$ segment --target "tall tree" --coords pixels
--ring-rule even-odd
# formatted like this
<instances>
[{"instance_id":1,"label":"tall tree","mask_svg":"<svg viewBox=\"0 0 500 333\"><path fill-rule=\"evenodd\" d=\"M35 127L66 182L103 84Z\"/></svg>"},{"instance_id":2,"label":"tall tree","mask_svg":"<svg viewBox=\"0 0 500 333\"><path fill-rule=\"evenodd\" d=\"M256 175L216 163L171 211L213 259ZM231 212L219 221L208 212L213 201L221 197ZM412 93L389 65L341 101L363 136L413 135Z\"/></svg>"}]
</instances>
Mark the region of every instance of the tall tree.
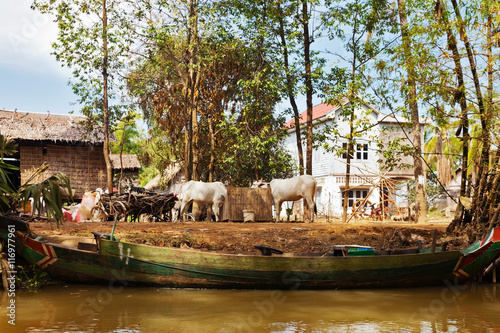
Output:
<instances>
[{"instance_id":1,"label":"tall tree","mask_svg":"<svg viewBox=\"0 0 500 333\"><path fill-rule=\"evenodd\" d=\"M446 32L447 40L447 47L452 54L457 85L454 101L458 100L460 107L460 121L456 135L462 134L462 161L461 165L464 175L467 174L469 159L468 161L470 136L469 135L469 121L467 112L466 89L460 53L458 49L457 39L453 31L451 26L448 12L443 4L442 0L438 0L436 4L435 11L438 21L443 23ZM459 199L455 215L455 223L461 220L464 213L464 207L461 201ZM462 175L460 191L460 196L465 197L466 195L466 189L467 177L463 176Z\"/></svg>"},{"instance_id":2,"label":"tall tree","mask_svg":"<svg viewBox=\"0 0 500 333\"><path fill-rule=\"evenodd\" d=\"M198 180L200 176L200 111L201 103L200 99L201 66L203 59L200 53L202 40L213 32L210 22L210 12L213 2L193 0L186 1L136 0L131 0L138 38L140 40L142 55L132 70L135 74L142 75L140 68L148 72L152 80L149 84L144 80L131 79L138 85L150 84L153 90L171 89L172 94L164 94L156 99L146 99L142 100L154 108L143 108L147 120L162 119L163 125L174 131L168 134L171 138L175 135L176 145L175 149L181 154L186 179ZM135 86L134 95L138 93L143 96L147 96L152 90L139 91ZM174 125L166 116L182 121ZM156 73L151 72L153 67L160 71Z\"/></svg>"},{"instance_id":3,"label":"tall tree","mask_svg":"<svg viewBox=\"0 0 500 333\"><path fill-rule=\"evenodd\" d=\"M406 93L407 95L406 99L409 106L411 116L413 139L413 144L415 148L414 157L414 169L416 189L415 210L416 218L416 222L425 222L427 212L425 194L425 175L423 167L421 137L420 123L419 116L417 94L417 86L415 70L415 65L411 56L411 37L409 32L406 6L405 5L405 0L398 0L398 10L401 28L402 46L405 53L407 77L406 81L408 86Z\"/></svg>"},{"instance_id":4,"label":"tall tree","mask_svg":"<svg viewBox=\"0 0 500 333\"><path fill-rule=\"evenodd\" d=\"M476 61L475 61L471 43L469 41L468 35L456 0L451 0L452 5L457 19L460 33L464 41L464 44L469 62L477 100L482 131L481 159L479 164L478 179L474 193L473 210L477 216L481 216L484 211L480 204L479 204L481 196L485 195L485 188L488 177L487 175L489 160L490 140L489 123L488 116L486 113L480 80L477 71Z\"/></svg>"},{"instance_id":5,"label":"tall tree","mask_svg":"<svg viewBox=\"0 0 500 333\"><path fill-rule=\"evenodd\" d=\"M62 0L34 0L32 8L44 14L53 15L58 25L59 31L57 41L53 43L53 54L62 65L73 69L73 76L76 81L70 81L73 91L79 98L78 102L83 106L81 112L88 117L91 126L100 125L104 134L103 155L106 165L106 179L107 187L112 191L112 169L109 156L110 126L116 119L120 118L123 105L115 100L119 97L123 83L119 74L125 65L127 53L130 44L128 26L123 19L124 15L119 6L120 1L106 0L77 0L69 2ZM110 100L114 102L113 106L108 105ZM111 75L114 80L109 80Z\"/></svg>"},{"instance_id":6,"label":"tall tree","mask_svg":"<svg viewBox=\"0 0 500 333\"><path fill-rule=\"evenodd\" d=\"M275 106L279 99L279 94L273 83L278 82L276 71L263 52L266 48L262 40L254 44L246 44L223 26L212 25L201 29L203 33L198 36L196 58L196 82L195 91L198 134L198 166L200 180L228 180L235 184L248 186L250 179L267 178L269 170L288 169L286 157L274 158L283 151L275 146L284 134L279 129L280 124L273 114ZM167 159L187 161L191 145L185 135L193 119L187 110L187 105L190 101L185 94L190 89L187 84L188 69L192 67L186 64L190 58L184 54L188 48L187 34L181 34L164 22L152 32L148 47L151 51L147 58L140 62L130 75L129 86L133 94L137 97L155 132L155 142L161 142L156 133L163 132L162 136L170 146L168 154L163 154ZM200 8L201 22L209 22L212 14ZM153 156L152 150L148 155Z\"/></svg>"},{"instance_id":7,"label":"tall tree","mask_svg":"<svg viewBox=\"0 0 500 333\"><path fill-rule=\"evenodd\" d=\"M285 89L293 112L298 158L298 170L300 175L304 175L304 160L300 120L300 114L296 99L296 88L298 81L296 75L294 75L294 67L289 58L294 56L294 47L295 41L291 37L295 27L294 20L290 21L289 18L296 10L295 8L297 4L292 1L286 6L279 1L277 1L276 8L277 12L275 16L278 23L278 33L281 44L281 51L283 58L283 70L285 74Z\"/></svg>"},{"instance_id":8,"label":"tall tree","mask_svg":"<svg viewBox=\"0 0 500 333\"><path fill-rule=\"evenodd\" d=\"M185 97L187 113L190 117L190 125L186 142L188 143L187 150L189 151L185 174L187 180L199 180L199 138L198 115L198 94L200 76L199 69L199 46L198 23L199 19L198 8L198 0L189 0L189 7L187 27L187 43L186 56L188 63L188 79L185 91Z\"/></svg>"},{"instance_id":9,"label":"tall tree","mask_svg":"<svg viewBox=\"0 0 500 333\"><path fill-rule=\"evenodd\" d=\"M334 132L342 137L342 149L335 149L346 157L346 178L344 190L343 222L347 221L348 200L351 174L357 172L351 168L351 161L354 155L354 151L357 145L361 146L365 144L357 141L361 135L367 135L372 124L369 115L361 113L361 105L370 97L368 92L370 81L366 78L370 76L371 66L375 61L388 42L385 38L385 34L392 31L393 26L389 19L391 13L388 2L383 0L356 0L352 1L325 1L328 9L322 18L323 23L327 26L330 39L339 39L343 44L342 55L338 53L333 53L344 61L333 69L324 85L326 87L323 92L327 101L331 104L339 106L341 110L340 115L350 126L346 133Z\"/></svg>"},{"instance_id":10,"label":"tall tree","mask_svg":"<svg viewBox=\"0 0 500 333\"><path fill-rule=\"evenodd\" d=\"M306 96L306 108L307 112L306 123L306 143L307 141L306 150L306 174L312 175L313 167L312 161L313 143L313 97L314 91L312 75L311 52L310 46L314 40L311 38L309 30L310 20L310 12L313 9L308 7L310 0L301 0L302 4L302 13L300 21L303 28L303 41L304 49L303 47L304 63L304 84ZM313 1L311 1L311 7L313 6Z\"/></svg>"},{"instance_id":11,"label":"tall tree","mask_svg":"<svg viewBox=\"0 0 500 333\"><path fill-rule=\"evenodd\" d=\"M319 1L315 0L280 0L264 2L258 0L250 1L236 0L232 2L234 7L232 11L238 23L239 34L250 43L260 40L264 42L266 47L262 49L263 56L275 62L275 66L282 71L282 75L277 82L273 83L280 94L288 98L293 111L296 140L298 155L298 173L312 173L313 130L312 117L313 98L318 75L324 63L317 53L311 46L314 41L314 17ZM298 93L305 94L306 119L299 119L297 97ZM305 127L299 124L305 120ZM305 150L302 144L305 143Z\"/></svg>"}]
</instances>

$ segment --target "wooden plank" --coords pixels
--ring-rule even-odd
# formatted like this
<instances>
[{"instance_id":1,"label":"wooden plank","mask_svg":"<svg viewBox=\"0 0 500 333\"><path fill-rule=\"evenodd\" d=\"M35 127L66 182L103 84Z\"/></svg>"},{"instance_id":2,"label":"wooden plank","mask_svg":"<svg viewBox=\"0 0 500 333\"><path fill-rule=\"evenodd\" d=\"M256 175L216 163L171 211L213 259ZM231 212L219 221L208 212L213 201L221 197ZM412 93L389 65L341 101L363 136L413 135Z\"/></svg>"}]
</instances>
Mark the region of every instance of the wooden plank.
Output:
<instances>
[{"instance_id":1,"label":"wooden plank","mask_svg":"<svg viewBox=\"0 0 500 333\"><path fill-rule=\"evenodd\" d=\"M243 210L250 210L255 212L254 219L255 221L266 222L272 220L272 198L270 188L244 188L228 186L225 200L223 208L222 220L226 220L232 222L239 222L244 221L244 217Z\"/></svg>"}]
</instances>

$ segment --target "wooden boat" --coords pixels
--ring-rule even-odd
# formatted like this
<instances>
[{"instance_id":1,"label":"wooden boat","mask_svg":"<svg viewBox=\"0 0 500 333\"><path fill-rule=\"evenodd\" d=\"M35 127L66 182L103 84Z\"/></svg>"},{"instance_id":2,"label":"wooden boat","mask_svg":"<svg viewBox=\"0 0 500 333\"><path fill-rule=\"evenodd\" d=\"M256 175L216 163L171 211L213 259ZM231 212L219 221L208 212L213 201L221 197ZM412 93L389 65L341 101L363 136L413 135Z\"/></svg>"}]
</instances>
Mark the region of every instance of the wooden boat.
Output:
<instances>
[{"instance_id":1,"label":"wooden boat","mask_svg":"<svg viewBox=\"0 0 500 333\"><path fill-rule=\"evenodd\" d=\"M484 239L462 250L451 251L409 250L385 252L376 251L369 247L349 246L335 246L330 254L284 254L277 250L260 246L261 253L225 253L134 244L111 239L110 235L94 232L95 243L80 243L76 246L62 245L36 236L18 220L21 230L16 230L16 249L18 254L32 264L36 264L51 276L65 281L90 284L107 284L114 287L131 285L188 288L288 289L316 289L406 287L449 284L466 281L479 273L500 254L500 228L496 228ZM13 222L11 218L0 217L0 228Z\"/></svg>"}]
</instances>

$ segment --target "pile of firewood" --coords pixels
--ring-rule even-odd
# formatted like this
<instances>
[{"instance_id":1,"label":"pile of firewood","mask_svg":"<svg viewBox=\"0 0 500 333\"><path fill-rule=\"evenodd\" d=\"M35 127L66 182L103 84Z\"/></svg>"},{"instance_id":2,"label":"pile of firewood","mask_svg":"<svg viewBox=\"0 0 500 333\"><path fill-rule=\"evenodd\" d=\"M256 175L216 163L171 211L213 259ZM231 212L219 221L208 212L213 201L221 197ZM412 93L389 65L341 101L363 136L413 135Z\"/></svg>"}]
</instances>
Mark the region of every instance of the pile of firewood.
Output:
<instances>
[{"instance_id":1,"label":"pile of firewood","mask_svg":"<svg viewBox=\"0 0 500 333\"><path fill-rule=\"evenodd\" d=\"M137 221L141 216L150 220L157 221L173 221L172 210L179 198L171 194L143 193L145 194L127 193L122 194L114 193L111 194L102 194L92 210L91 214L93 220L99 220L104 221L116 219L126 221L130 218L131 221Z\"/></svg>"}]
</instances>

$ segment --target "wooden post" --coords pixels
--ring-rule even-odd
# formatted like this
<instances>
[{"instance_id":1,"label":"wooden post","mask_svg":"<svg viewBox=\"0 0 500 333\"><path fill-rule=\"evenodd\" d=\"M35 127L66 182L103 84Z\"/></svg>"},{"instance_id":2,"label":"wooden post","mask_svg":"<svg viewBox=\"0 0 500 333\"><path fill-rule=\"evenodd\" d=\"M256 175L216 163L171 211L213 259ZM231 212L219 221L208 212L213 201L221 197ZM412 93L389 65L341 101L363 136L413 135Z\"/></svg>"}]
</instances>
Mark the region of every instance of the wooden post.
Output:
<instances>
[{"instance_id":1,"label":"wooden post","mask_svg":"<svg viewBox=\"0 0 500 333\"><path fill-rule=\"evenodd\" d=\"M12 276L9 269L9 265L6 254L2 253L0 253L0 272L1 282L5 291L9 291L9 284L8 279L11 279Z\"/></svg>"},{"instance_id":2,"label":"wooden post","mask_svg":"<svg viewBox=\"0 0 500 333\"><path fill-rule=\"evenodd\" d=\"M434 253L435 252L436 242L436 233L437 235L436 229L434 229L433 234L433 238L431 248L431 253Z\"/></svg>"},{"instance_id":3,"label":"wooden post","mask_svg":"<svg viewBox=\"0 0 500 333\"><path fill-rule=\"evenodd\" d=\"M497 261L496 259L493 263L493 269L492 278L492 282L496 284L497 283L496 276L497 265Z\"/></svg>"},{"instance_id":4,"label":"wooden post","mask_svg":"<svg viewBox=\"0 0 500 333\"><path fill-rule=\"evenodd\" d=\"M407 184L407 195L408 193L407 202L408 217L408 221L410 224L412 219L411 215L411 211L410 196L410 185L408 181Z\"/></svg>"}]
</instances>

